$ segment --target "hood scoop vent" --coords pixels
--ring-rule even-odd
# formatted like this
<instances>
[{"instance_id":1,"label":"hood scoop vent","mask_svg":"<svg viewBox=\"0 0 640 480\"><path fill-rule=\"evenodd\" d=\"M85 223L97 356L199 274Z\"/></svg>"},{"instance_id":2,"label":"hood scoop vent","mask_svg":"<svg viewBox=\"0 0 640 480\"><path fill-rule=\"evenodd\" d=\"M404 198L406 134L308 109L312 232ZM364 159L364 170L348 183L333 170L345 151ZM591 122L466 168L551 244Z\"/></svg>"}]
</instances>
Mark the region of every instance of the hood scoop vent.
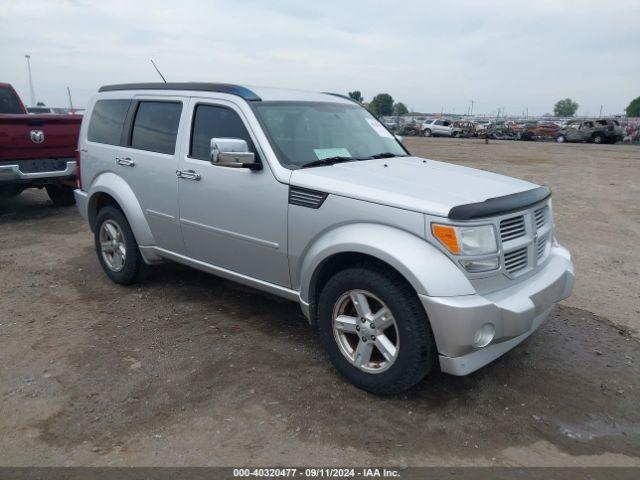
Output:
<instances>
[{"instance_id":1,"label":"hood scoop vent","mask_svg":"<svg viewBox=\"0 0 640 480\"><path fill-rule=\"evenodd\" d=\"M329 194L323 192L297 187L290 187L289 192L289 204L296 205L313 209L319 209Z\"/></svg>"}]
</instances>

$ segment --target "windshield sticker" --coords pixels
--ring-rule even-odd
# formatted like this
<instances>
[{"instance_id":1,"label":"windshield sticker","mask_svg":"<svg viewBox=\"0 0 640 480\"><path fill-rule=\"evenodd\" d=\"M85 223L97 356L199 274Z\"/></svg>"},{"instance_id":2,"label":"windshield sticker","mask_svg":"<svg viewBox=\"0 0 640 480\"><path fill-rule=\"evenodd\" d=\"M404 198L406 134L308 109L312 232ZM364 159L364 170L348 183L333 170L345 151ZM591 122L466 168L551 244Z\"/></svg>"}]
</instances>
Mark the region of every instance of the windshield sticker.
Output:
<instances>
[{"instance_id":1,"label":"windshield sticker","mask_svg":"<svg viewBox=\"0 0 640 480\"><path fill-rule=\"evenodd\" d=\"M374 119L370 118L365 118L365 119L371 127L379 136L387 138L394 138L392 134L379 122Z\"/></svg>"},{"instance_id":2,"label":"windshield sticker","mask_svg":"<svg viewBox=\"0 0 640 480\"><path fill-rule=\"evenodd\" d=\"M314 149L314 152L318 159L318 160L322 160L327 158L338 157L352 157L349 151L345 148L327 148L325 149Z\"/></svg>"}]
</instances>

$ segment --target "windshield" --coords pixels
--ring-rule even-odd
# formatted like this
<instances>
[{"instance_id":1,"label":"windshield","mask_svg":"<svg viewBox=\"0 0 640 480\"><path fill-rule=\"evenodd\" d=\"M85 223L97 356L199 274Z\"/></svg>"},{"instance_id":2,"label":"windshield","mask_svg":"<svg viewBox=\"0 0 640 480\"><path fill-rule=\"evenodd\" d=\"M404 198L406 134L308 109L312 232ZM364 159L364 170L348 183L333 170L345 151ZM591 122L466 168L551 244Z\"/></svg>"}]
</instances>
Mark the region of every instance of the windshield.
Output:
<instances>
[{"instance_id":1,"label":"windshield","mask_svg":"<svg viewBox=\"0 0 640 480\"><path fill-rule=\"evenodd\" d=\"M323 102L275 102L256 102L252 105L282 165L287 168L295 169L311 162L338 157L363 159L384 153L405 157L406 152L391 133L365 109L357 105Z\"/></svg>"}]
</instances>

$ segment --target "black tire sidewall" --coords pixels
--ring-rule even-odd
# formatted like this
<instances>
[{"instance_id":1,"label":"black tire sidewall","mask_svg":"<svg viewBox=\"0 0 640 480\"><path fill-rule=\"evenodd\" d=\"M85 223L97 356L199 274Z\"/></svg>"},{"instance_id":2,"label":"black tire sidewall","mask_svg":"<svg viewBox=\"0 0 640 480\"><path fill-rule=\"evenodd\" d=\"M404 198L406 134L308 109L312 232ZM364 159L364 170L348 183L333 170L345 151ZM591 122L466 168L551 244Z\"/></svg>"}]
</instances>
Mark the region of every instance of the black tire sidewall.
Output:
<instances>
[{"instance_id":1,"label":"black tire sidewall","mask_svg":"<svg viewBox=\"0 0 640 480\"><path fill-rule=\"evenodd\" d=\"M393 394L407 389L419 382L433 367L437 352L426 314L415 293L401 277L377 270L364 267L354 267L339 272L327 282L320 296L318 311L318 325L321 338L331 362L340 373L361 389L378 394ZM364 372L351 365L341 352L334 338L332 320L333 308L339 297L346 292L355 289L362 289L370 292L383 301L392 312L397 324L400 341L400 351L394 364L384 372L373 374Z\"/></svg>"},{"instance_id":2,"label":"black tire sidewall","mask_svg":"<svg viewBox=\"0 0 640 480\"><path fill-rule=\"evenodd\" d=\"M97 255L100 263L105 273L113 282L124 285L132 284L136 281L141 268L142 260L138 246L128 221L122 212L118 209L111 206L108 206L101 209L96 217L94 231L94 241ZM103 258L100 246L100 230L103 224L106 220L112 220L119 225L125 241L126 251L125 265L123 269L117 272L110 269Z\"/></svg>"},{"instance_id":3,"label":"black tire sidewall","mask_svg":"<svg viewBox=\"0 0 640 480\"><path fill-rule=\"evenodd\" d=\"M46 188L48 196L55 205L60 206L70 206L75 204L74 189L71 187L64 185L48 185Z\"/></svg>"}]
</instances>

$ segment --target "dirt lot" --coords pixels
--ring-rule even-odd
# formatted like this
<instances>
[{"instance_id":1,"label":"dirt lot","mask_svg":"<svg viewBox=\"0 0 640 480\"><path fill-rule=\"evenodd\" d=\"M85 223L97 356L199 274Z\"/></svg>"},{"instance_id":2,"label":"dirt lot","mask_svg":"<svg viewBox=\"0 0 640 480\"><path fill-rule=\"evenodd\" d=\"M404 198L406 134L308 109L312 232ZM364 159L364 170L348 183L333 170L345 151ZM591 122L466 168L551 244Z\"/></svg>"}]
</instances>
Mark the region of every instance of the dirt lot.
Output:
<instances>
[{"instance_id":1,"label":"dirt lot","mask_svg":"<svg viewBox=\"0 0 640 480\"><path fill-rule=\"evenodd\" d=\"M640 226L640 151L639 147L492 142L489 146L475 140L409 139L407 145L417 155L467 164L548 184L553 188L559 239L573 251L579 275L574 296L555 309L550 319L527 341L491 365L464 379L435 374L405 395L382 399L361 392L340 379L325 359L315 332L308 328L295 305L173 264L159 266L143 284L125 289L107 281L93 253L91 233L73 208L53 208L43 192L29 192L0 205L0 399L0 465L244 465L248 464L533 465L640 465L640 343L631 330L640 330L639 250Z\"/></svg>"}]
</instances>

